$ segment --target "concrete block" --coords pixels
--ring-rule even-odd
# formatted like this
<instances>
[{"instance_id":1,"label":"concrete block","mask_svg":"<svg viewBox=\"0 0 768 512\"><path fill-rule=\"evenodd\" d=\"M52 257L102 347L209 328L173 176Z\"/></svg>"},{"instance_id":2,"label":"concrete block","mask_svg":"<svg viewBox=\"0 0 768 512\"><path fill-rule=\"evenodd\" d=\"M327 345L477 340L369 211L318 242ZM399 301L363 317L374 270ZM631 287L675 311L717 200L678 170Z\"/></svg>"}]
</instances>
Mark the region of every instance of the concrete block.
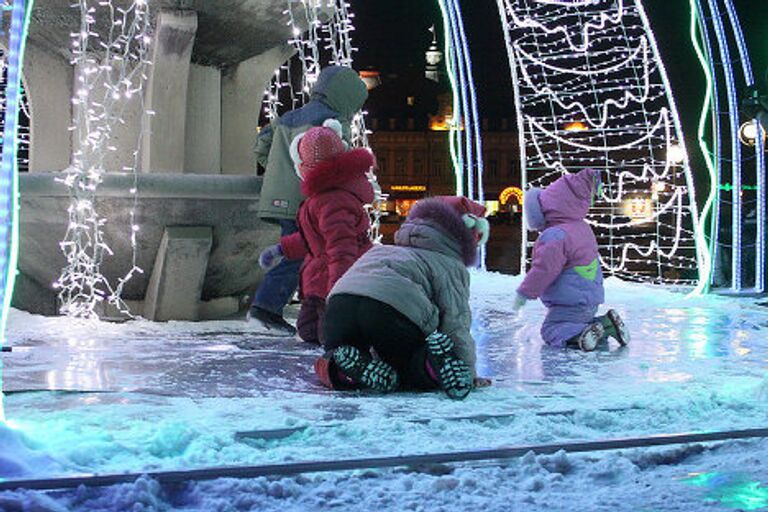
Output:
<instances>
[{"instance_id":1,"label":"concrete block","mask_svg":"<svg viewBox=\"0 0 768 512\"><path fill-rule=\"evenodd\" d=\"M125 285L122 297L126 300L143 300L166 226L212 226L214 233L214 244L209 260L203 292L203 301L228 296L244 296L257 287L264 274L257 262L261 251L279 239L279 228L256 217L262 180L255 176L209 176L186 174L140 174L138 178L138 203L130 191L135 185L133 176L125 174L106 174L98 192L97 211L110 221L104 227L105 239L115 254L104 258L101 267L102 274L113 284L132 267L132 218L130 212L135 211L140 227L136 240L138 247L136 265L145 271L137 274ZM59 173L30 173L20 176L21 209L20 216L20 270L38 282L49 286L58 279L60 271L66 264L59 242L68 225L69 193L60 180L65 177Z\"/></svg>"},{"instance_id":2,"label":"concrete block","mask_svg":"<svg viewBox=\"0 0 768 512\"><path fill-rule=\"evenodd\" d=\"M192 51L197 29L197 14L193 11L170 10L159 13L153 42L152 63L146 96L146 109L155 113L148 118L148 128L143 135L141 152L142 156L142 172L174 173L182 173L184 168L185 152L185 135L188 89Z\"/></svg>"},{"instance_id":3,"label":"concrete block","mask_svg":"<svg viewBox=\"0 0 768 512\"><path fill-rule=\"evenodd\" d=\"M145 299L144 316L148 319L155 321L182 320L198 320L199 305L213 240L213 230L209 227L166 227L156 258Z\"/></svg>"}]
</instances>

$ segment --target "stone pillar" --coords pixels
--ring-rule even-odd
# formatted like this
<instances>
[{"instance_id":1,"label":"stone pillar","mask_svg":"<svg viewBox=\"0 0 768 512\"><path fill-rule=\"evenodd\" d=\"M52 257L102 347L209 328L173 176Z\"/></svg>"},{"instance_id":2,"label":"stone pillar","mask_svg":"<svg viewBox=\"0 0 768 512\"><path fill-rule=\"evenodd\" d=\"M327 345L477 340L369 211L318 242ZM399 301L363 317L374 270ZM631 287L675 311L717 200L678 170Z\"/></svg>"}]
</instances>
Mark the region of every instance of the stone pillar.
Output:
<instances>
[{"instance_id":1,"label":"stone pillar","mask_svg":"<svg viewBox=\"0 0 768 512\"><path fill-rule=\"evenodd\" d=\"M153 112L147 122L148 128L142 137L142 171L156 173L180 173L184 171L185 155L185 135L188 85L190 72L191 56L197 29L197 14L193 11L161 11L158 17L153 41L152 60L153 64L147 86L146 101L146 109Z\"/></svg>"},{"instance_id":2,"label":"stone pillar","mask_svg":"<svg viewBox=\"0 0 768 512\"><path fill-rule=\"evenodd\" d=\"M246 175L255 173L255 159L253 153L259 119L263 106L262 102L265 90L273 77L276 69L292 56L294 49L287 44L274 48L241 63L236 68L222 75L221 90L222 94L221 161L222 174L235 174Z\"/></svg>"},{"instance_id":3,"label":"stone pillar","mask_svg":"<svg viewBox=\"0 0 768 512\"><path fill-rule=\"evenodd\" d=\"M72 118L72 109L73 67L62 57L28 42L24 66L24 84L30 108L31 147L29 168L31 172L64 170L69 165L72 151L72 134L69 129Z\"/></svg>"},{"instance_id":4,"label":"stone pillar","mask_svg":"<svg viewBox=\"0 0 768 512\"><path fill-rule=\"evenodd\" d=\"M190 68L188 96L186 118L186 140L184 172L198 174L221 174L221 71L217 68L192 64Z\"/></svg>"}]
</instances>

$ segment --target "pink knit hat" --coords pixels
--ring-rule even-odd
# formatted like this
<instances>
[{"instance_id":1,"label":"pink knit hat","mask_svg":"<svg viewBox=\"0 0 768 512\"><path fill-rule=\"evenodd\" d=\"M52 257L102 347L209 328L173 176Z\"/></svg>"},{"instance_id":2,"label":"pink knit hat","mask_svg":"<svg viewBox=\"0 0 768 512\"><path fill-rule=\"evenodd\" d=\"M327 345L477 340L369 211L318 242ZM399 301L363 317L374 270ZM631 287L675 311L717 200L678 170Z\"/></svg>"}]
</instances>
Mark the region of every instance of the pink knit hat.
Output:
<instances>
[{"instance_id":1,"label":"pink knit hat","mask_svg":"<svg viewBox=\"0 0 768 512\"><path fill-rule=\"evenodd\" d=\"M486 208L479 203L460 196L437 196L440 200L450 205L461 214L466 227L472 231L476 241L480 244L486 243L489 237L490 231L489 222L485 218Z\"/></svg>"},{"instance_id":2,"label":"pink knit hat","mask_svg":"<svg viewBox=\"0 0 768 512\"><path fill-rule=\"evenodd\" d=\"M328 119L321 127L314 127L296 137L291 145L291 155L300 178L320 163L333 158L348 150L347 146L341 138L341 125L336 119Z\"/></svg>"},{"instance_id":3,"label":"pink knit hat","mask_svg":"<svg viewBox=\"0 0 768 512\"><path fill-rule=\"evenodd\" d=\"M461 196L438 196L440 200L447 203L455 209L461 214L471 214L480 217L484 217L486 212L486 208L478 202L473 201Z\"/></svg>"}]
</instances>

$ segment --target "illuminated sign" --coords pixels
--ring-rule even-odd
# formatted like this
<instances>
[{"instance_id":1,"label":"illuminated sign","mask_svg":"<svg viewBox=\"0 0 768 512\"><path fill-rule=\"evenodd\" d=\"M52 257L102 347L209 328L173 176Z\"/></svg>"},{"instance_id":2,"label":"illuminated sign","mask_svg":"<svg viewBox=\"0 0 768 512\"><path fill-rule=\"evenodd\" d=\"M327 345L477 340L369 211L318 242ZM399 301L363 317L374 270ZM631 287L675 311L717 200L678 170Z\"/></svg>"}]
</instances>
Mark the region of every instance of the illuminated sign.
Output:
<instances>
[{"instance_id":1,"label":"illuminated sign","mask_svg":"<svg viewBox=\"0 0 768 512\"><path fill-rule=\"evenodd\" d=\"M628 199L623 202L623 210L624 214L632 219L644 219L649 220L653 219L653 204L650 198L635 197L635 198Z\"/></svg>"},{"instance_id":2,"label":"illuminated sign","mask_svg":"<svg viewBox=\"0 0 768 512\"><path fill-rule=\"evenodd\" d=\"M391 185L391 191L396 192L426 192L428 188L424 185Z\"/></svg>"}]
</instances>

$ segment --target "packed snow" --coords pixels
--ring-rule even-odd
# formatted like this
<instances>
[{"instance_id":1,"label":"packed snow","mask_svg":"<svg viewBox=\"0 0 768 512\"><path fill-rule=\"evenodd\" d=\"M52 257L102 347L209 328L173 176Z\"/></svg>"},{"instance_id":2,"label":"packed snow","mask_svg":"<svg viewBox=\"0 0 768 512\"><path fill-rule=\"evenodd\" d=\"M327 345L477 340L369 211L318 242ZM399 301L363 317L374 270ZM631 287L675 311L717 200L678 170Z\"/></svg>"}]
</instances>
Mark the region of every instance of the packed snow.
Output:
<instances>
[{"instance_id":1,"label":"packed snow","mask_svg":"<svg viewBox=\"0 0 768 512\"><path fill-rule=\"evenodd\" d=\"M14 310L7 334L15 352L3 355L6 426L0 430L0 476L8 479L98 473L115 473L420 454L683 432L764 427L768 407L767 357L768 309L753 300L711 296L687 299L683 293L608 279L606 304L622 313L634 337L629 347L608 346L592 353L543 347L538 330L545 311L541 304L529 303L518 317L508 313L518 278L474 271L472 278L474 329L479 349L479 374L493 378L493 387L474 392L465 402L453 402L439 393L378 395L328 392L315 379L310 366L320 350L294 340L267 338L242 321L156 324L142 321L114 324L38 317ZM51 492L19 491L0 493L0 510L318 510L322 509L449 510L480 508L487 510L768 510L768 440L752 440L582 454L529 455L508 461L238 480L220 480L165 487L148 478L109 488ZM287 438L237 441L236 431L276 429L307 426ZM478 415L508 415L497 419L455 420Z\"/></svg>"}]
</instances>

